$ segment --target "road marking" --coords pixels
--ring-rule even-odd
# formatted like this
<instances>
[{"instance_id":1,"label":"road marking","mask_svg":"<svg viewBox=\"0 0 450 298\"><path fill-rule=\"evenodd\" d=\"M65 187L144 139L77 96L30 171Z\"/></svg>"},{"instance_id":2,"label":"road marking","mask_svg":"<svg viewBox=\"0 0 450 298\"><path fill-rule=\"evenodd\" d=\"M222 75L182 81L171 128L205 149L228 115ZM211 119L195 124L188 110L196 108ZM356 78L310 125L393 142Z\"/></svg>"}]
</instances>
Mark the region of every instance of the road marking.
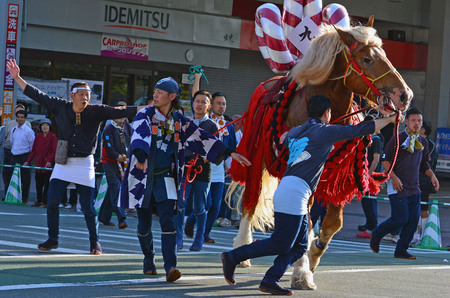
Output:
<instances>
[{"instance_id":1,"label":"road marking","mask_svg":"<svg viewBox=\"0 0 450 298\"><path fill-rule=\"evenodd\" d=\"M109 281L94 282L72 283L53 283L12 285L4 286L0 286L0 291L22 290L27 289L59 288L68 287L85 287L102 286L125 285L159 283L166 283L166 277L160 277L162 278L140 279L117 280ZM430 266L426 267L416 266L418 267L396 268L348 269L318 271L314 274L333 274L352 273L375 272L385 272L419 270L449 270L450 266ZM179 281L195 281L200 280L223 279L223 275L213 275L209 276L197 276L181 277ZM251 277L261 277L265 275L264 273L254 273L252 274L236 274L236 278ZM292 275L292 272L288 272L284 274L287 276Z\"/></svg>"}]
</instances>

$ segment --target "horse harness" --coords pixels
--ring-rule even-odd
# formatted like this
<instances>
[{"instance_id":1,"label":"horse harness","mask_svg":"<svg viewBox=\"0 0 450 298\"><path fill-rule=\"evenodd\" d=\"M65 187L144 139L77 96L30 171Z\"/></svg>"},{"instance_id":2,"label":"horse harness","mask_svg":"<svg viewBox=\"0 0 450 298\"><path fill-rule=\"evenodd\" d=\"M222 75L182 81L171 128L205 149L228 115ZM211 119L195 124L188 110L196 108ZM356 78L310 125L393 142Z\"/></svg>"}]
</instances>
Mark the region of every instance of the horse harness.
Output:
<instances>
[{"instance_id":1,"label":"horse harness","mask_svg":"<svg viewBox=\"0 0 450 298\"><path fill-rule=\"evenodd\" d=\"M346 78L351 70L359 75L369 87L365 95L366 98L371 89L375 93L377 97L377 101L381 94L381 92L375 87L373 83L379 80L395 70L395 68L391 68L386 72L378 77L373 79L367 77L356 62L353 57L351 53L360 43L356 40L349 48L344 50L344 54L347 64L344 76L343 82L346 87Z\"/></svg>"}]
</instances>

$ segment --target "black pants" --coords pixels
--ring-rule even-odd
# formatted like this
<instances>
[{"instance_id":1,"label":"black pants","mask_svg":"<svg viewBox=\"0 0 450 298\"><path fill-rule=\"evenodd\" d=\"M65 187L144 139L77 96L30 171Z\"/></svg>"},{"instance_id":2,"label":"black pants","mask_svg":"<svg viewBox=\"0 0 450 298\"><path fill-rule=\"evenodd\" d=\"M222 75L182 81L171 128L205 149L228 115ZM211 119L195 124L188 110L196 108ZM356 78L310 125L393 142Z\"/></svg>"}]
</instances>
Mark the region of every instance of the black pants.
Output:
<instances>
[{"instance_id":1,"label":"black pants","mask_svg":"<svg viewBox=\"0 0 450 298\"><path fill-rule=\"evenodd\" d=\"M4 190L5 194L5 198L8 188L12 176L13 170L13 168L9 167L4 167L3 170L3 180L5 188ZM12 154L10 149L4 148L4 159L3 164L6 165L11 165Z\"/></svg>"},{"instance_id":2,"label":"black pants","mask_svg":"<svg viewBox=\"0 0 450 298\"><path fill-rule=\"evenodd\" d=\"M37 202L40 203L47 204L47 197L49 185L49 181L51 176L51 172L41 173L36 172L35 175L36 186L37 198Z\"/></svg>"},{"instance_id":3,"label":"black pants","mask_svg":"<svg viewBox=\"0 0 450 298\"><path fill-rule=\"evenodd\" d=\"M25 203L28 201L29 192L31 180L31 170L26 168L21 168L21 173L22 195L22 202ZM14 165L18 163L21 165L26 162L29 156L30 152L27 153L19 155L12 155L11 163Z\"/></svg>"}]
</instances>

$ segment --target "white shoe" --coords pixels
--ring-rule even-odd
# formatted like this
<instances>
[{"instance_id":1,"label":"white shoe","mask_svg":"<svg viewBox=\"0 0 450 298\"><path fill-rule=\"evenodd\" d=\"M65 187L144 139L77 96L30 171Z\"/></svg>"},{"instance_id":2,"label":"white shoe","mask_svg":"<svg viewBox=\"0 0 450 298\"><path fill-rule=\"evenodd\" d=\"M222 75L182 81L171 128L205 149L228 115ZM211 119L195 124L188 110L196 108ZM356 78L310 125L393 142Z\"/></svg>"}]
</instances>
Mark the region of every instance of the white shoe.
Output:
<instances>
[{"instance_id":1,"label":"white shoe","mask_svg":"<svg viewBox=\"0 0 450 298\"><path fill-rule=\"evenodd\" d=\"M223 227L227 227L231 226L231 221L226 218L224 218L219 224L219 226Z\"/></svg>"},{"instance_id":2,"label":"white shoe","mask_svg":"<svg viewBox=\"0 0 450 298\"><path fill-rule=\"evenodd\" d=\"M72 209L73 206L69 203L63 208L66 209Z\"/></svg>"},{"instance_id":3,"label":"white shoe","mask_svg":"<svg viewBox=\"0 0 450 298\"><path fill-rule=\"evenodd\" d=\"M60 208L64 208L64 204L60 203L58 207Z\"/></svg>"},{"instance_id":4,"label":"white shoe","mask_svg":"<svg viewBox=\"0 0 450 298\"><path fill-rule=\"evenodd\" d=\"M383 238L384 240L391 241L395 243L397 243L399 238L399 235L394 235L390 233L386 234Z\"/></svg>"}]
</instances>

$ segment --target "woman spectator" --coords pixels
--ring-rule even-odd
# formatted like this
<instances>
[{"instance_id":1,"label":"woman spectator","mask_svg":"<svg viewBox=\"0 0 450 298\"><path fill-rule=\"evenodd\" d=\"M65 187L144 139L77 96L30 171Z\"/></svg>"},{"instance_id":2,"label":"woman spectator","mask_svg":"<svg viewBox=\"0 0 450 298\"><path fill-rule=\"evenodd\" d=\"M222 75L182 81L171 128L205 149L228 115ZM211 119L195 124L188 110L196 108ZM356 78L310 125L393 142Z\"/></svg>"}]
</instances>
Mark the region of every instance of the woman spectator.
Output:
<instances>
[{"instance_id":1,"label":"woman spectator","mask_svg":"<svg viewBox=\"0 0 450 298\"><path fill-rule=\"evenodd\" d=\"M32 160L36 157L36 167L52 168L54 165L57 142L57 136L50 131L51 121L45 118L40 121L40 126L41 133L37 134L33 144L32 150L28 159L24 164L26 166L30 165ZM46 208L47 204L47 196L51 171L49 170L36 169L35 179L36 183L37 202L35 202L31 207L41 207Z\"/></svg>"}]
</instances>

